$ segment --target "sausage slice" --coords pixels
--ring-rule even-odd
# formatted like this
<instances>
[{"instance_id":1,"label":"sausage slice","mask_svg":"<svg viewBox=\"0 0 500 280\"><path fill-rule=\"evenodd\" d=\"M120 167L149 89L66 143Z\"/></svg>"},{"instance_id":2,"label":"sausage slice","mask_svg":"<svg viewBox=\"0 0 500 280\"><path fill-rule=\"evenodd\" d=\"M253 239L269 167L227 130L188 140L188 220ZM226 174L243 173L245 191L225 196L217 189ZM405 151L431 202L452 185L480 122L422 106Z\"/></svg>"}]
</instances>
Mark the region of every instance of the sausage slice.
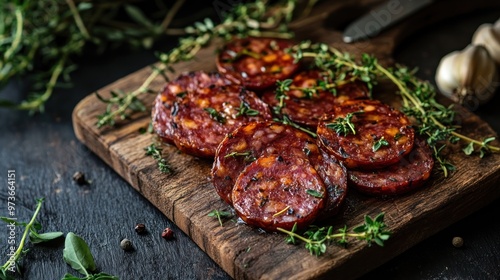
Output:
<instances>
[{"instance_id":1,"label":"sausage slice","mask_svg":"<svg viewBox=\"0 0 500 280\"><path fill-rule=\"evenodd\" d=\"M344 163L348 169L373 169L385 167L397 163L405 155L411 151L414 143L414 132L407 117L402 113L378 101L372 100L357 100L355 101L347 101L320 119L317 130L318 140L318 145ZM340 123L344 128L344 132L337 130ZM351 127L345 123L350 119Z\"/></svg>"},{"instance_id":2,"label":"sausage slice","mask_svg":"<svg viewBox=\"0 0 500 280\"><path fill-rule=\"evenodd\" d=\"M152 108L152 124L155 132L164 142L173 144L174 127L172 125L172 111L174 103L180 101L188 92L192 92L199 88L206 88L212 85L222 86L223 85L229 85L231 82L217 73L208 73L201 71L195 72L187 72L182 74L175 79L167 83L161 92L157 95Z\"/></svg>"},{"instance_id":3,"label":"sausage slice","mask_svg":"<svg viewBox=\"0 0 500 280\"><path fill-rule=\"evenodd\" d=\"M347 177L345 170L334 157L320 151L315 140L307 134L291 126L271 121L265 122L251 122L237 129L226 137L218 147L212 170L212 182L219 196L229 204L232 205L231 193L238 177L248 165L261 157L276 154L306 159L320 177L327 190L325 210L321 216L326 218L337 212L345 197L347 189Z\"/></svg>"},{"instance_id":4,"label":"sausage slice","mask_svg":"<svg viewBox=\"0 0 500 280\"><path fill-rule=\"evenodd\" d=\"M349 184L361 192L372 195L393 195L405 193L420 187L430 176L434 165L434 161L432 152L425 141L417 138L414 149L397 163L385 168L371 171L348 171Z\"/></svg>"},{"instance_id":5,"label":"sausage slice","mask_svg":"<svg viewBox=\"0 0 500 280\"><path fill-rule=\"evenodd\" d=\"M322 208L326 194L326 190L322 180L306 158L283 154L283 155L273 154L261 157L247 166L237 179L232 192L232 198L234 209L247 224L258 227L268 231L275 231L279 227L289 230L297 223L297 228L303 228L313 222Z\"/></svg>"},{"instance_id":6,"label":"sausage slice","mask_svg":"<svg viewBox=\"0 0 500 280\"><path fill-rule=\"evenodd\" d=\"M260 90L274 86L277 80L283 80L291 76L299 67L291 55L285 52L285 49L291 47L294 43L290 40L267 38L245 37L247 38L236 39L232 40L225 45L217 57L216 63L219 72L232 81L253 90Z\"/></svg>"},{"instance_id":7,"label":"sausage slice","mask_svg":"<svg viewBox=\"0 0 500 280\"><path fill-rule=\"evenodd\" d=\"M267 105L257 97L255 93L249 91L238 85L218 86L211 85L205 88L199 88L195 91L188 93L180 102L174 103L172 113L173 119L172 124L174 129L173 140L175 145L182 151L188 154L200 157L214 158L217 147L227 134L242 125L252 121L271 119L271 113Z\"/></svg>"},{"instance_id":8,"label":"sausage slice","mask_svg":"<svg viewBox=\"0 0 500 280\"><path fill-rule=\"evenodd\" d=\"M317 70L309 70L298 73L293 79L290 91L285 92L284 105L281 110L281 113L286 115L294 122L311 128L316 129L319 118L339 105L348 100L368 98L369 94L368 88L361 82L349 82L331 90L326 90L325 85L331 83L330 79L323 73ZM278 106L280 102L274 91L269 90L264 93L261 98L266 103L273 107ZM307 89L305 91L299 89Z\"/></svg>"}]
</instances>

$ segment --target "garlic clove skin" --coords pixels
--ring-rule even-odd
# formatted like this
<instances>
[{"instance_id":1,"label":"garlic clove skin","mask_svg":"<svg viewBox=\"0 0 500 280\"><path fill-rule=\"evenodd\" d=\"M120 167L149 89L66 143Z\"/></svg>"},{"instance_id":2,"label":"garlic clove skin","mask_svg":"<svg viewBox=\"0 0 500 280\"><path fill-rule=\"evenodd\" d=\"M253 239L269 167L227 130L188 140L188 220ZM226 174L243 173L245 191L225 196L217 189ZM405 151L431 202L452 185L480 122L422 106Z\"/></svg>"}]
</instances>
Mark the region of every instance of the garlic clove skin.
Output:
<instances>
[{"instance_id":1,"label":"garlic clove skin","mask_svg":"<svg viewBox=\"0 0 500 280\"><path fill-rule=\"evenodd\" d=\"M496 64L500 66L500 19L494 24L481 24L473 35L472 40L472 44L477 45L481 45L485 47L488 51L496 63Z\"/></svg>"},{"instance_id":2,"label":"garlic clove skin","mask_svg":"<svg viewBox=\"0 0 500 280\"><path fill-rule=\"evenodd\" d=\"M487 49L483 46L469 45L464 50L452 52L442 58L437 69L435 78L437 86L442 93L454 101L462 104L465 102L470 103L483 104L490 100L494 95L496 84L496 66Z\"/></svg>"}]
</instances>

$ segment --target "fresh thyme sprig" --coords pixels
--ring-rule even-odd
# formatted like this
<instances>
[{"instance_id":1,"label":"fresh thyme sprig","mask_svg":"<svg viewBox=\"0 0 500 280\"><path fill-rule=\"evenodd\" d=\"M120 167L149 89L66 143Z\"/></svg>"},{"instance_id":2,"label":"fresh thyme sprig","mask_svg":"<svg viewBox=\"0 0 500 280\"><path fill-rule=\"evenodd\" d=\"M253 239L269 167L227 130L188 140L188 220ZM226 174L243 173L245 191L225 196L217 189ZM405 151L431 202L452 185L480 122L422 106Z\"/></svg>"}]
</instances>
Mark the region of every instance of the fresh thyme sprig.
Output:
<instances>
[{"instance_id":1,"label":"fresh thyme sprig","mask_svg":"<svg viewBox=\"0 0 500 280\"><path fill-rule=\"evenodd\" d=\"M479 147L480 157L490 152L500 152L500 148L489 144L494 138L490 137L480 140L473 139L457 132L457 127L453 123L455 113L452 106L446 107L438 103L435 99L436 93L432 85L426 81L422 81L416 77L414 71L410 71L405 67L398 65L391 68L387 68L378 63L376 58L367 54L363 54L359 63L350 55L342 52L332 47L322 43L314 44L308 40L289 48L296 61L306 58L312 58L316 67L322 70L333 78L339 73L345 73L351 77L355 77L365 82L371 91L378 79L383 78L390 80L398 89L402 100L402 111L406 114L415 118L419 123L418 132L427 136L427 142L434 151L434 155L446 178L454 167L442 157L441 152L444 147L444 142L448 141L452 143L462 140L468 143L469 147L466 151L470 154L474 149L474 145Z\"/></svg>"},{"instance_id":2,"label":"fresh thyme sprig","mask_svg":"<svg viewBox=\"0 0 500 280\"><path fill-rule=\"evenodd\" d=\"M213 108L207 107L209 108L204 108L204 111L208 112L211 118L216 121L220 123L224 124L226 121L225 117L216 110Z\"/></svg>"},{"instance_id":3,"label":"fresh thyme sprig","mask_svg":"<svg viewBox=\"0 0 500 280\"><path fill-rule=\"evenodd\" d=\"M245 115L248 116L255 116L259 115L259 111L251 108L249 104L245 102L241 102L240 106L236 115L236 117Z\"/></svg>"},{"instance_id":4,"label":"fresh thyme sprig","mask_svg":"<svg viewBox=\"0 0 500 280\"><path fill-rule=\"evenodd\" d=\"M210 43L215 38L229 39L234 36L264 36L290 38L291 34L286 31L287 23L291 21L293 12L296 4L296 0L285 0L275 6L266 7L267 1L263 0L258 0L254 2L238 5L220 24L216 25L210 19L206 19L202 22L197 22L192 26L185 29L192 36L179 39L179 45L167 53L160 53L159 58L160 62L140 87L109 103L106 111L102 114L98 116L97 126L114 125L116 117L126 118L132 113L137 111L131 105L135 100L139 100L139 96L149 91L149 87L154 80L160 76L164 78L168 81L167 73L174 73L172 65L181 61L191 60L198 52L203 47Z\"/></svg>"},{"instance_id":5,"label":"fresh thyme sprig","mask_svg":"<svg viewBox=\"0 0 500 280\"><path fill-rule=\"evenodd\" d=\"M70 73L77 68L73 59L84 51L85 47L90 45L101 53L106 49L122 45L137 47L149 48L155 40L166 33L170 34L168 28L183 1L178 1L167 11L163 4L156 5L157 14L146 17L144 11L130 1L95 1L67 0L63 1L55 0L28 0L26 1L3 1L0 7L0 70L0 86L4 85L12 78L16 76L31 73L34 80L32 92L27 99L18 104L9 100L0 100L0 106L35 112L44 112L44 105L49 99L53 93L55 88L70 83Z\"/></svg>"},{"instance_id":6,"label":"fresh thyme sprig","mask_svg":"<svg viewBox=\"0 0 500 280\"><path fill-rule=\"evenodd\" d=\"M352 117L356 114L360 114L364 112L362 111L357 111L359 112L355 112L347 113L345 117L345 118L340 117L336 118L334 122L326 124L326 127L335 130L335 131L338 135L343 134L345 137L349 134L356 134L355 126L353 122L352 121Z\"/></svg>"},{"instance_id":7,"label":"fresh thyme sprig","mask_svg":"<svg viewBox=\"0 0 500 280\"><path fill-rule=\"evenodd\" d=\"M354 228L348 233L346 225L342 228L338 229L338 233L334 233L334 229L333 226L323 227L312 226L302 235L298 234L296 224L293 227L291 231L280 228L276 229L288 235L285 239L287 243L296 244L300 241L305 242L305 248L309 251L311 255L320 256L326 252L328 245L335 241L338 245L346 246L351 238L352 239L365 240L370 246L373 242L380 246L384 246L384 242L388 240L391 234L384 222L384 213L380 213L373 219L369 216L364 216L364 224L361 225Z\"/></svg>"},{"instance_id":8,"label":"fresh thyme sprig","mask_svg":"<svg viewBox=\"0 0 500 280\"><path fill-rule=\"evenodd\" d=\"M372 147L372 151L375 152L377 151L384 146L388 146L390 145L388 141L382 136L381 138L375 141Z\"/></svg>"},{"instance_id":9,"label":"fresh thyme sprig","mask_svg":"<svg viewBox=\"0 0 500 280\"><path fill-rule=\"evenodd\" d=\"M147 147L143 149L147 152L145 154L149 156L150 156L157 161L157 165L159 170L163 173L167 173L168 174L172 173L172 169L168 164L166 160L167 159L162 158L162 152L161 154L162 149L157 147L154 143L153 143Z\"/></svg>"},{"instance_id":10,"label":"fresh thyme sprig","mask_svg":"<svg viewBox=\"0 0 500 280\"><path fill-rule=\"evenodd\" d=\"M41 225L36 221L36 219L41 209L44 199L40 198L35 201L37 202L35 211L32 217L28 223L23 222L19 222L11 219L7 217L0 217L1 220L7 223L11 226L21 226L25 228L24 232L17 248L12 254L8 254L9 258L5 264L0 267L0 279L13 279L9 274L9 272L19 272L18 263L19 259L28 251L24 249L24 247L29 237L30 242L34 244L45 242L53 240L62 236L64 234L61 232L51 232L41 233L37 232L41 229Z\"/></svg>"}]
</instances>

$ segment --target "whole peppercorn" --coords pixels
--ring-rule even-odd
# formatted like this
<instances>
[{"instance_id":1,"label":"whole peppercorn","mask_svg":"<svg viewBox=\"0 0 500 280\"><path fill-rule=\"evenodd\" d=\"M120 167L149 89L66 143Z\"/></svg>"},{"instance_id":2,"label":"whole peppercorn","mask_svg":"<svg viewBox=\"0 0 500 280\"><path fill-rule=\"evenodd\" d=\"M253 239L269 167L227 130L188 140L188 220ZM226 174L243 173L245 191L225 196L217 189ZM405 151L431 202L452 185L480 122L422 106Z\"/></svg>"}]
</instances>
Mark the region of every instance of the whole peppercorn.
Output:
<instances>
[{"instance_id":1,"label":"whole peppercorn","mask_svg":"<svg viewBox=\"0 0 500 280\"><path fill-rule=\"evenodd\" d=\"M164 229L161 236L163 236L161 237L167 240L169 240L173 239L174 232L169 228L168 227Z\"/></svg>"},{"instance_id":2,"label":"whole peppercorn","mask_svg":"<svg viewBox=\"0 0 500 280\"><path fill-rule=\"evenodd\" d=\"M452 240L452 242L453 246L458 248L463 246L464 242L463 238L459 237L454 237Z\"/></svg>"},{"instance_id":3,"label":"whole peppercorn","mask_svg":"<svg viewBox=\"0 0 500 280\"><path fill-rule=\"evenodd\" d=\"M146 229L145 224L141 223L138 223L135 227L135 229L136 233L141 234L142 234L146 233Z\"/></svg>"},{"instance_id":4,"label":"whole peppercorn","mask_svg":"<svg viewBox=\"0 0 500 280\"><path fill-rule=\"evenodd\" d=\"M79 185L83 185L87 184L84 173L83 173L79 171L77 172L75 172L73 176L73 180Z\"/></svg>"},{"instance_id":5,"label":"whole peppercorn","mask_svg":"<svg viewBox=\"0 0 500 280\"><path fill-rule=\"evenodd\" d=\"M131 251L133 248L132 242L130 240L125 238L126 239L123 239L120 243L120 247L125 251Z\"/></svg>"}]
</instances>

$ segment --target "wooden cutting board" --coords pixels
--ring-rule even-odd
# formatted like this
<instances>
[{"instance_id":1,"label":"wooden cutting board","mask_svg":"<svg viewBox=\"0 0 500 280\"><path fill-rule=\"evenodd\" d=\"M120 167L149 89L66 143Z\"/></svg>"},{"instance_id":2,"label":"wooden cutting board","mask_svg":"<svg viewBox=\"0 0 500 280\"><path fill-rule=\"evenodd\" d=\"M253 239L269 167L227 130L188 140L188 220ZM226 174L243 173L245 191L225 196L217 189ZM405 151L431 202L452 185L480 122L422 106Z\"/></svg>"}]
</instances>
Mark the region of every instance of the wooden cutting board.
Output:
<instances>
[{"instance_id":1,"label":"wooden cutting board","mask_svg":"<svg viewBox=\"0 0 500 280\"><path fill-rule=\"evenodd\" d=\"M401 253L415 244L489 203L500 196L500 189L496 185L500 178L500 155L496 154L483 159L465 156L458 146L451 147L448 158L455 164L458 171L445 179L437 169L425 187L413 193L397 197L372 198L350 190L341 213L328 222L338 228L346 225L350 228L363 222L363 216L385 212L386 222L393 234L385 247L369 246L359 241L354 241L346 248L331 245L324 256L312 257L302 244L297 246L285 244L283 234L269 234L229 220L220 226L218 220L206 215L214 209L223 210L229 208L217 195L210 181L211 161L199 159L179 152L174 146L163 145L163 155L175 171L168 175L159 172L153 159L145 155L143 148L159 140L152 134L141 134L138 129L147 127L150 121L149 112L136 114L112 128L98 129L95 125L97 115L104 111L106 105L100 102L92 93L77 105L73 112L73 123L76 136L170 219L231 276L237 279L301 279L324 278L348 279L358 277ZM319 42L324 42L355 55L365 52L375 54L383 64L392 64L391 55L398 41L416 27L415 22L432 23L441 18L447 1L438 2L432 11L423 11L401 24L368 41L347 45L342 42L341 33L335 29L343 26L352 19L345 15L357 16L380 1L352 1L348 3L324 3L313 11L312 15L292 24L298 40L308 39ZM457 116L462 125L464 134L479 139L496 134L490 127L476 116L461 108L457 108ZM111 90L132 90L141 85L152 70L146 67L99 90L100 94L107 96ZM175 65L177 72L200 70L215 70L214 57L215 45L202 50L195 60ZM393 86L383 82L374 90L374 96L396 106L400 103ZM463 6L454 2L454 14L494 4L485 1L465 1ZM160 91L164 82L159 79L153 82L152 88ZM151 104L155 96L144 96L145 104Z\"/></svg>"}]
</instances>

